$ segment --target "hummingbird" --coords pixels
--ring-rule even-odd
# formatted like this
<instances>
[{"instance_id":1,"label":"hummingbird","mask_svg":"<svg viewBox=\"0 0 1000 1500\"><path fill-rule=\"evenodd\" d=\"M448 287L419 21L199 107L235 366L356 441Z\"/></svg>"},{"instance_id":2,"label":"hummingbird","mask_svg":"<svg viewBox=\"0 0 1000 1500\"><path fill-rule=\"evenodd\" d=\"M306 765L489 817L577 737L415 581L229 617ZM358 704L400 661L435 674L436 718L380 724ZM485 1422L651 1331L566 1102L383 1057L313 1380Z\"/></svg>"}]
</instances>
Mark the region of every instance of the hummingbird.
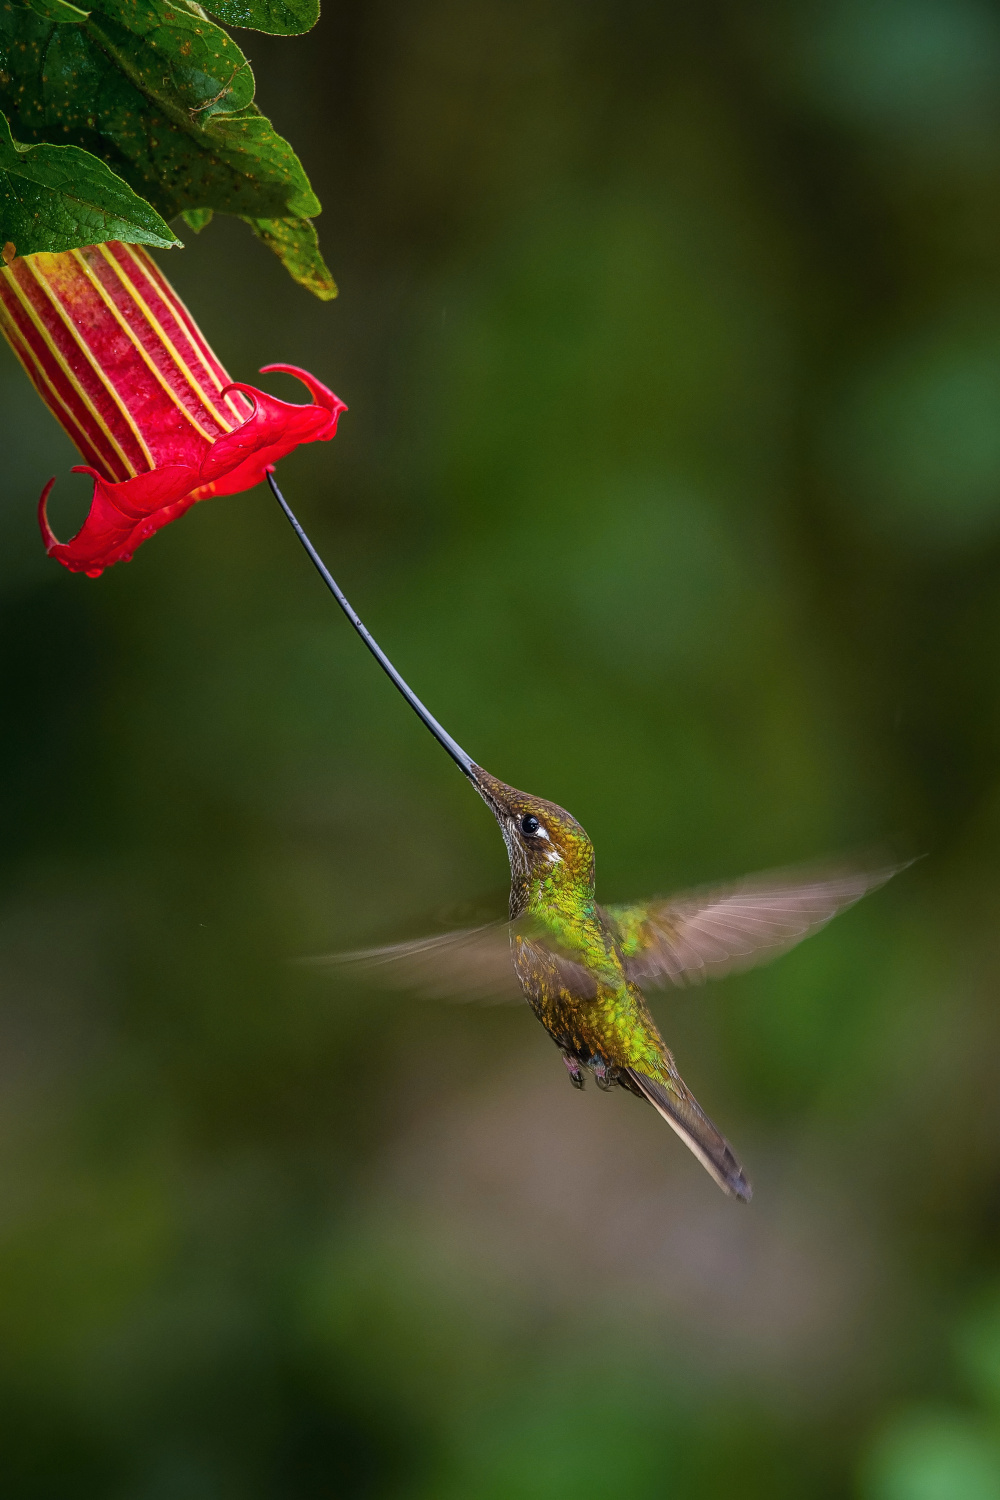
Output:
<instances>
[{"instance_id":1,"label":"hummingbird","mask_svg":"<svg viewBox=\"0 0 1000 1500\"><path fill-rule=\"evenodd\" d=\"M595 848L579 821L559 805L510 786L476 764L420 701L361 621L302 528L271 473L267 483L317 570L358 634L407 702L470 782L495 817L508 851L511 879L508 919L423 939L315 960L370 972L392 985L437 997L525 999L561 1053L572 1086L583 1090L588 1074L602 1091L620 1087L651 1105L682 1140L726 1194L748 1203L753 1190L733 1149L687 1088L649 1009L643 987L690 984L765 962L789 949L902 869L903 863L865 867L832 864L768 872L729 884L626 905L600 905L595 894Z\"/></svg>"}]
</instances>

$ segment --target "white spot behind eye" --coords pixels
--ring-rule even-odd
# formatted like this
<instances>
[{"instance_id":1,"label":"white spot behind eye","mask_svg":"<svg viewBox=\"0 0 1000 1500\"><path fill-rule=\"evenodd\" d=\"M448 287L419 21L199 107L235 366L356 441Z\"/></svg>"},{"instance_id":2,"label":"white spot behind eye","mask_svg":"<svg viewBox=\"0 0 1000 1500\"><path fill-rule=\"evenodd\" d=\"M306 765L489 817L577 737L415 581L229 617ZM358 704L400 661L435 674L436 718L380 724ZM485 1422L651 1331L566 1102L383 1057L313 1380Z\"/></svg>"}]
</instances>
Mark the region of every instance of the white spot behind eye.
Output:
<instances>
[{"instance_id":1,"label":"white spot behind eye","mask_svg":"<svg viewBox=\"0 0 1000 1500\"><path fill-rule=\"evenodd\" d=\"M517 833L521 834L525 838L545 840L547 842L551 842L550 837L544 826L540 822L536 829L528 836L520 826L520 819L514 825Z\"/></svg>"},{"instance_id":2,"label":"white spot behind eye","mask_svg":"<svg viewBox=\"0 0 1000 1500\"><path fill-rule=\"evenodd\" d=\"M530 837L534 840L543 840L551 844L551 838L543 824L539 823L538 827ZM545 853L545 859L548 863L552 864L563 863L562 857L554 847Z\"/></svg>"}]
</instances>

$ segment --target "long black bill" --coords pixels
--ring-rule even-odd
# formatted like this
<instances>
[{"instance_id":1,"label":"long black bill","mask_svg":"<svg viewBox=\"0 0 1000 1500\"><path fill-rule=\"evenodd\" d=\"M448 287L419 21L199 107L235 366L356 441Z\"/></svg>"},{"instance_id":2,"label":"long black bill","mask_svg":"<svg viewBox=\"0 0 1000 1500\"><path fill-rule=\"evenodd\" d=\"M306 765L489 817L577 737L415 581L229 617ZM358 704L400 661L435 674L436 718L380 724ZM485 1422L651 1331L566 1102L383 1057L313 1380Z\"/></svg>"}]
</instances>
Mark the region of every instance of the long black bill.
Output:
<instances>
[{"instance_id":1,"label":"long black bill","mask_svg":"<svg viewBox=\"0 0 1000 1500\"><path fill-rule=\"evenodd\" d=\"M326 566L282 494L272 474L267 474L268 482L274 495L313 564L346 616L369 650L417 715L463 772L475 782L474 763L467 754L443 728L408 685L375 640L351 605Z\"/></svg>"}]
</instances>

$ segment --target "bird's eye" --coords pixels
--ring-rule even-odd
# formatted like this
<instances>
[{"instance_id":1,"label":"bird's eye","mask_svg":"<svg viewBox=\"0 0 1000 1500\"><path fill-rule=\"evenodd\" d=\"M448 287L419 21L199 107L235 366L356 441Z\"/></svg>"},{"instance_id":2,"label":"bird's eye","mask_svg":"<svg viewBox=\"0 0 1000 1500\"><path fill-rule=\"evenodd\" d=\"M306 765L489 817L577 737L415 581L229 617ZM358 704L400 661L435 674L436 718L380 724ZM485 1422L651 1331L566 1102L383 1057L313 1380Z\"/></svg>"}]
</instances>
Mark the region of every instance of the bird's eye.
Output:
<instances>
[{"instance_id":1,"label":"bird's eye","mask_svg":"<svg viewBox=\"0 0 1000 1500\"><path fill-rule=\"evenodd\" d=\"M540 826L538 818L530 814L525 814L520 821L520 828L524 834L530 836L536 833Z\"/></svg>"}]
</instances>

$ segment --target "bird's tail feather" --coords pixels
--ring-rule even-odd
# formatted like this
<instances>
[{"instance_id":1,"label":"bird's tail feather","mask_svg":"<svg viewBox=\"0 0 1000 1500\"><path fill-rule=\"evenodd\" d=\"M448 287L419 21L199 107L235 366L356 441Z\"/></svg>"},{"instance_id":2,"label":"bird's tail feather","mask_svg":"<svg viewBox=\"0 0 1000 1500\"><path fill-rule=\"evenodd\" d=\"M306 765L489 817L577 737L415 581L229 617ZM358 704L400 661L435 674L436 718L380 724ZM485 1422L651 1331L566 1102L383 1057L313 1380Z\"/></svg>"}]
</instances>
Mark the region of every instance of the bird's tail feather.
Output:
<instances>
[{"instance_id":1,"label":"bird's tail feather","mask_svg":"<svg viewBox=\"0 0 1000 1500\"><path fill-rule=\"evenodd\" d=\"M752 1189L736 1156L729 1144L704 1113L678 1075L669 1085L653 1079L632 1068L624 1070L640 1092L680 1137L725 1192L747 1203L752 1198Z\"/></svg>"}]
</instances>

